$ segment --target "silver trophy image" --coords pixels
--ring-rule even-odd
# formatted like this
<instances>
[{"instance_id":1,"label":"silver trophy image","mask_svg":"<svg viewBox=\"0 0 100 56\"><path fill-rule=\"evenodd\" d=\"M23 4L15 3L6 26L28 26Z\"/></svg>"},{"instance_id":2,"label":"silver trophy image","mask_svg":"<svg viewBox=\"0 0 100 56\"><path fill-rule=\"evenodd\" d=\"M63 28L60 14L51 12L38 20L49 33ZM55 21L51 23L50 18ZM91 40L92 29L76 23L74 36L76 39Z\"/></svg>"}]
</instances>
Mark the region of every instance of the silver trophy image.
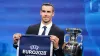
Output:
<instances>
[{"instance_id":1,"label":"silver trophy image","mask_svg":"<svg viewBox=\"0 0 100 56\"><path fill-rule=\"evenodd\" d=\"M67 33L66 35L65 33L64 39L64 43L62 47L62 48L64 52L65 56L82 56L82 46L83 36L81 34L82 30L79 28L68 28L66 29Z\"/></svg>"}]
</instances>

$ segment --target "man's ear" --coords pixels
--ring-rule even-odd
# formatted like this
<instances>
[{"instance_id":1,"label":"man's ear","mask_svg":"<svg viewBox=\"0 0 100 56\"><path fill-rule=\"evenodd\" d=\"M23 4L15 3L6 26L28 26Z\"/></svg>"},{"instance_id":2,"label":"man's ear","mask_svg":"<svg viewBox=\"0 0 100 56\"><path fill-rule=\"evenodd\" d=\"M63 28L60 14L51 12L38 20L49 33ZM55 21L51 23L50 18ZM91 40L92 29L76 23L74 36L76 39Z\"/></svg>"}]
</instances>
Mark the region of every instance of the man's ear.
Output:
<instances>
[{"instance_id":1,"label":"man's ear","mask_svg":"<svg viewBox=\"0 0 100 56\"><path fill-rule=\"evenodd\" d=\"M55 14L54 11L52 16L56 15Z\"/></svg>"}]
</instances>

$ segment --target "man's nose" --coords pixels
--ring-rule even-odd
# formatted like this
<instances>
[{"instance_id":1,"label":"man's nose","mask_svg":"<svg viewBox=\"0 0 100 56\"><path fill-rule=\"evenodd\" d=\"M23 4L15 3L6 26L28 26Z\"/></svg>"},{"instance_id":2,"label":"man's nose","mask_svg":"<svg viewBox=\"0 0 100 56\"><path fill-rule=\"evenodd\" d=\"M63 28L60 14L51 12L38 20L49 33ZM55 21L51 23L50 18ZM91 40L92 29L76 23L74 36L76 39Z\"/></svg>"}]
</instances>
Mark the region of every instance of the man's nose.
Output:
<instances>
[{"instance_id":1,"label":"man's nose","mask_svg":"<svg viewBox=\"0 0 100 56\"><path fill-rule=\"evenodd\" d=\"M49 13L45 12L45 16L47 16L47 14Z\"/></svg>"}]
</instances>

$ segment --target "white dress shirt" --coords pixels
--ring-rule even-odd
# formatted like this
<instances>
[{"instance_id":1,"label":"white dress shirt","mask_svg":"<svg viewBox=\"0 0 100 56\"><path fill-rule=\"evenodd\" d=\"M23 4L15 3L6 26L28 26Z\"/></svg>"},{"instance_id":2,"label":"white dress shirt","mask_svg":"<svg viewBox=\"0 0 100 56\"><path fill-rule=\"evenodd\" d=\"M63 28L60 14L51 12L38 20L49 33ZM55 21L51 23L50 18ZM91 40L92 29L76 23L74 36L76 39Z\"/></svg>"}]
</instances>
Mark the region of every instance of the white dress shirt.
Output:
<instances>
[{"instance_id":1,"label":"white dress shirt","mask_svg":"<svg viewBox=\"0 0 100 56\"><path fill-rule=\"evenodd\" d=\"M42 34L44 30L43 26L46 26L47 27L45 32L45 36L47 36L49 33L52 26L52 21L50 24L46 25L45 25L41 22L39 30L38 35L42 35ZM58 47L59 48L53 50L58 50L60 48ZM53 46L53 42L52 45ZM53 48L54 47L52 47L52 48Z\"/></svg>"},{"instance_id":2,"label":"white dress shirt","mask_svg":"<svg viewBox=\"0 0 100 56\"><path fill-rule=\"evenodd\" d=\"M44 30L43 26L46 26L47 27L45 33L46 37L49 33L52 25L52 21L50 24L46 25L45 25L41 22L39 30L38 35L42 35L42 34Z\"/></svg>"}]
</instances>

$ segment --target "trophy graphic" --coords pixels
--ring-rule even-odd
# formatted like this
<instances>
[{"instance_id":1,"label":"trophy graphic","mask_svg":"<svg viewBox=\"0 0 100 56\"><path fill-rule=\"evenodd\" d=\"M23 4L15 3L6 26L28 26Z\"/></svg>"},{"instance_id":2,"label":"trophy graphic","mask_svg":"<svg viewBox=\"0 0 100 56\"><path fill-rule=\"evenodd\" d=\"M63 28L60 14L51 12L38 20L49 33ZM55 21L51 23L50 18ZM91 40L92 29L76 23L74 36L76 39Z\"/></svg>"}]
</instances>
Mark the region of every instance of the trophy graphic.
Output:
<instances>
[{"instance_id":1,"label":"trophy graphic","mask_svg":"<svg viewBox=\"0 0 100 56\"><path fill-rule=\"evenodd\" d=\"M83 41L83 36L81 35L82 30L80 28L68 28L66 30L67 31L67 34L65 34L65 36L64 36L64 44L63 44L62 48L64 51L65 56L79 56L79 55L77 55L79 51L80 52L79 50L81 49L81 52L82 52L82 41ZM67 41L67 39L69 40ZM82 56L82 55L80 55L80 56ZM80 38L80 39L79 39ZM79 41L80 40L80 41ZM80 54L80 53L79 53ZM81 54L82 54L82 53Z\"/></svg>"}]
</instances>

